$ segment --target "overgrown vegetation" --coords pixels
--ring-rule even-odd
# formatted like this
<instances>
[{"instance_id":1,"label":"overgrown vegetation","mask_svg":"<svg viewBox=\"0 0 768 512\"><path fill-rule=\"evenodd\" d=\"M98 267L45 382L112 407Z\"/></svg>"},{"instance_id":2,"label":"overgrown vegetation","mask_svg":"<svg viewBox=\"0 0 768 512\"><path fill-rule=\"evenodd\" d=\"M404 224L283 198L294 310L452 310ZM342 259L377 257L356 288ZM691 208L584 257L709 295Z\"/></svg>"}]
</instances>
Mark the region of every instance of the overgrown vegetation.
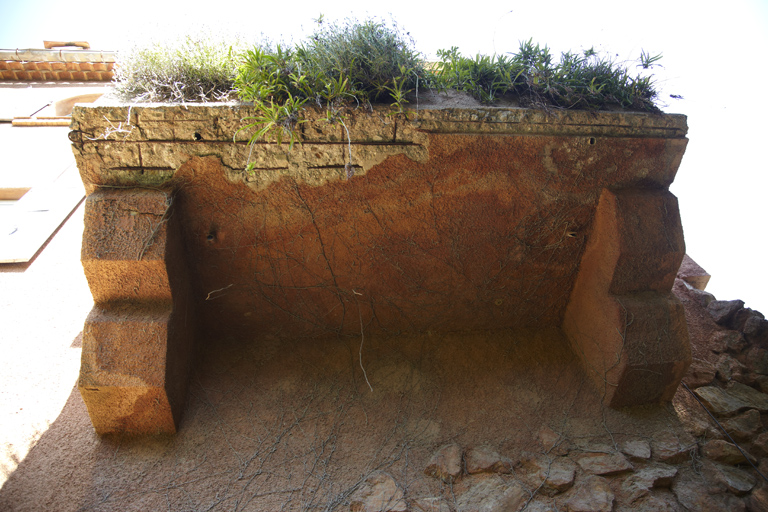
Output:
<instances>
[{"instance_id":1,"label":"overgrown vegetation","mask_svg":"<svg viewBox=\"0 0 768 512\"><path fill-rule=\"evenodd\" d=\"M492 56L478 55L473 59L462 56L455 47L437 52L440 60L434 68L434 84L441 89L449 88L467 92L480 101L487 104L493 103L503 96L512 94L518 97L522 105L542 108L553 107L568 109L585 109L596 110L612 106L635 110L659 111L654 102L657 95L651 75L641 72L633 76L627 68L599 55L591 48L580 54L569 52L561 54L559 62L554 62L548 47L535 44L530 40L521 43L518 52L509 56L502 55ZM649 70L662 56L649 56L643 52L638 67Z\"/></svg>"},{"instance_id":2,"label":"overgrown vegetation","mask_svg":"<svg viewBox=\"0 0 768 512\"><path fill-rule=\"evenodd\" d=\"M223 101L235 98L233 83L242 59L243 48L240 42L225 42L206 35L197 35L170 42L155 42L145 46L136 46L120 54L114 74L114 81L117 94L125 100L141 102L192 102Z\"/></svg>"},{"instance_id":3,"label":"overgrown vegetation","mask_svg":"<svg viewBox=\"0 0 768 512\"><path fill-rule=\"evenodd\" d=\"M241 100L255 103L258 113L245 128L257 128L250 142L269 136L279 143L286 137L292 145L298 139L297 126L302 123L301 116L302 108L307 104L326 109L325 121L344 124L343 111L345 107L367 106L376 102L390 102L402 113L407 94L413 90L425 73L421 56L413 47L413 42L404 38L397 28L375 20L349 21L344 24L321 24L318 30L306 41L293 48L277 46L273 48L257 47L247 52L235 81L235 87Z\"/></svg>"},{"instance_id":4,"label":"overgrown vegetation","mask_svg":"<svg viewBox=\"0 0 768 512\"><path fill-rule=\"evenodd\" d=\"M517 52L503 55L464 57L456 47L438 52L439 62L427 64L412 42L395 24L371 19L365 21L347 20L343 23L324 23L320 18L316 32L293 47L263 43L244 51L240 45L230 45L207 38L189 38L173 46L154 45L122 54L115 77L117 91L124 98L136 101L217 101L234 98L253 103L257 112L242 129L253 130L250 143L260 140L288 141L291 147L300 140L298 128L303 122L304 107L313 106L325 109L325 121L344 125L346 110L389 102L395 115L406 114L405 106L419 90L456 90L468 93L484 104L493 104L504 98L526 107L594 110L616 108L657 112L655 84L649 71L661 57L642 53L635 71L598 54L592 49L580 53L566 52L556 63L548 47L528 41L522 42Z\"/></svg>"}]
</instances>

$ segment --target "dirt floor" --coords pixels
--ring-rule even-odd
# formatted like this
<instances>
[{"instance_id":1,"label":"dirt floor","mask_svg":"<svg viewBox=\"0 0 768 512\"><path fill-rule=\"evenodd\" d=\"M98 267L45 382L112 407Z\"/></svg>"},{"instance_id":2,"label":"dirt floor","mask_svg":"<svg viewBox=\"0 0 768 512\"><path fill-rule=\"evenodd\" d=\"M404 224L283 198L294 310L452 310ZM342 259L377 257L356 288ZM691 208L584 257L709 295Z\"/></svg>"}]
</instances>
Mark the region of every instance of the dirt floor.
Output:
<instances>
[{"instance_id":1,"label":"dirt floor","mask_svg":"<svg viewBox=\"0 0 768 512\"><path fill-rule=\"evenodd\" d=\"M366 477L382 468L392 475L409 497L445 495L450 489L422 473L428 459L439 446L453 441L464 447L487 445L513 460L526 451L545 451L538 439L543 426L565 435L574 447L614 446L629 439L652 439L654 433L670 432L685 439L680 417L698 413L683 395L671 405L614 411L600 407L600 394L588 383L560 332L498 332L375 339L290 340L254 338L246 342L223 339L205 339L180 431L175 437L156 439L99 438L95 435L76 387L82 323L92 304L78 257L83 214L82 205L31 265L4 267L0 273L3 389L0 398L0 434L3 440L0 510L348 510L348 498Z\"/></svg>"}]
</instances>

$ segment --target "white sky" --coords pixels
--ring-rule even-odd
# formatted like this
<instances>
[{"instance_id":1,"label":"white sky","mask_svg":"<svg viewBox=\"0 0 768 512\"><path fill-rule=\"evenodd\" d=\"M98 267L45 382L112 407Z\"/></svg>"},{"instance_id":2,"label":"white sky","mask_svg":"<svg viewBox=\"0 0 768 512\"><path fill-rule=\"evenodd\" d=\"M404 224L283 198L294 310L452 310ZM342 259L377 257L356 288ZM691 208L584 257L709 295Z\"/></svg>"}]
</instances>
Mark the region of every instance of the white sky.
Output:
<instances>
[{"instance_id":1,"label":"white sky","mask_svg":"<svg viewBox=\"0 0 768 512\"><path fill-rule=\"evenodd\" d=\"M768 79L768 0L731 0L727 2L659 0L632 2L593 0L583 2L552 0L540 3L529 0L466 2L454 7L399 0L377 3L339 1L323 8L321 2L295 1L254 2L168 1L155 0L105 1L87 4L49 0L0 0L0 48L40 48L44 39L88 40L94 49L109 50L123 48L132 40L208 30L217 33L257 38L263 33L273 40L298 40L313 28L313 20L322 12L328 21L346 17L391 16L416 39L417 47L430 57L437 49L458 46L464 54L515 52L521 39L548 44L558 56L560 51L593 47L619 55L619 59L636 58L642 49L652 54L663 53L662 69L657 69L666 112L687 114L690 143L672 190L680 200L688 253L713 275L708 289L720 299L741 298L749 306L768 314L768 205L768 164L761 151L768 143L768 101L764 92ZM669 94L683 95L684 100L669 99Z\"/></svg>"}]
</instances>

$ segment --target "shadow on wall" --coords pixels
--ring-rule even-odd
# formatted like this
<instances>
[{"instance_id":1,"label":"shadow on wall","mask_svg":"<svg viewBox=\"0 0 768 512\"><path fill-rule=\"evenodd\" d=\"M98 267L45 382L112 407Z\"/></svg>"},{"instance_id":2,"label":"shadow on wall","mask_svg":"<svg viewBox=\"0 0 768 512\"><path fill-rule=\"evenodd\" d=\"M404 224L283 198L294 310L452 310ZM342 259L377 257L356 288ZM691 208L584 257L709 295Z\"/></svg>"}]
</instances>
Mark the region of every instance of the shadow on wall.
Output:
<instances>
[{"instance_id":1,"label":"shadow on wall","mask_svg":"<svg viewBox=\"0 0 768 512\"><path fill-rule=\"evenodd\" d=\"M632 439L644 439L659 431L681 432L676 414L665 405L620 411L601 408L601 397L594 391L559 329L548 331L407 336L366 339L362 351L359 339L292 340L264 337L256 341L217 341L208 347L194 376L185 415L177 435L169 437L98 437L91 426L84 403L74 387L62 412L0 490L0 510L85 510L265 510L313 508L346 510L364 480L384 470L411 499L444 495L446 486L423 473L432 452L450 441L463 447L488 446L516 462L528 452L544 454L552 448L542 444L541 432L547 428L563 434L574 453ZM360 366L361 360L373 389L371 393Z\"/></svg>"}]
</instances>

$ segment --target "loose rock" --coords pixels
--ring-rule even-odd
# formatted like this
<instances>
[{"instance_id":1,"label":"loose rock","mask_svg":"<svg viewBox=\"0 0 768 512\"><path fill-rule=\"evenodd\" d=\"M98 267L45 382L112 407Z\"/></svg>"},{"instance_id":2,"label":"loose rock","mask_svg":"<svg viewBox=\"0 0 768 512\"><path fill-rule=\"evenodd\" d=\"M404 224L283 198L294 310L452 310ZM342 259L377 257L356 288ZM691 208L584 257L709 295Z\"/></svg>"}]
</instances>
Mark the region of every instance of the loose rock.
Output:
<instances>
[{"instance_id":1,"label":"loose rock","mask_svg":"<svg viewBox=\"0 0 768 512\"><path fill-rule=\"evenodd\" d=\"M488 473L510 473L512 465L511 460L504 458L489 446L472 447L467 451L465 457L467 474Z\"/></svg>"},{"instance_id":2,"label":"loose rock","mask_svg":"<svg viewBox=\"0 0 768 512\"><path fill-rule=\"evenodd\" d=\"M746 321L743 331L745 336L750 343L764 348L768 348L768 320L767 320L754 316Z\"/></svg>"},{"instance_id":3,"label":"loose rock","mask_svg":"<svg viewBox=\"0 0 768 512\"><path fill-rule=\"evenodd\" d=\"M752 439L752 444L749 453L755 456L760 458L764 458L768 457L768 432L763 432Z\"/></svg>"},{"instance_id":4,"label":"loose rock","mask_svg":"<svg viewBox=\"0 0 768 512\"><path fill-rule=\"evenodd\" d=\"M721 354L716 363L715 364L717 379L724 383L727 383L734 379L739 381L743 380L744 375L748 373L747 368L740 362L728 354Z\"/></svg>"},{"instance_id":5,"label":"loose rock","mask_svg":"<svg viewBox=\"0 0 768 512\"><path fill-rule=\"evenodd\" d=\"M756 479L748 472L738 468L710 462L705 465L704 471L706 477L710 482L711 487L716 487L720 486L734 494L741 496L745 495L751 491L756 484Z\"/></svg>"},{"instance_id":6,"label":"loose rock","mask_svg":"<svg viewBox=\"0 0 768 512\"><path fill-rule=\"evenodd\" d=\"M427 498L418 498L413 501L414 509L415 512L452 512L448 503L443 497L431 497Z\"/></svg>"},{"instance_id":7,"label":"loose rock","mask_svg":"<svg viewBox=\"0 0 768 512\"><path fill-rule=\"evenodd\" d=\"M734 512L741 512L745 510L744 502L740 499L730 494L710 494L708 486L698 477L687 474L675 480L673 484L672 489L678 501L689 511L704 512L721 512L725 511Z\"/></svg>"},{"instance_id":8,"label":"loose rock","mask_svg":"<svg viewBox=\"0 0 768 512\"><path fill-rule=\"evenodd\" d=\"M652 445L652 452L655 460L675 464L683 462L690 459L692 451L696 449L695 445L687 446L683 446L675 435L669 432L663 432L655 435Z\"/></svg>"},{"instance_id":9,"label":"loose rock","mask_svg":"<svg viewBox=\"0 0 768 512\"><path fill-rule=\"evenodd\" d=\"M565 491L572 487L575 475L575 464L569 460L560 458L553 460L548 460L543 457L525 457L521 462L521 474L525 482L530 488L537 489L543 494L547 496L551 496Z\"/></svg>"},{"instance_id":10,"label":"loose rock","mask_svg":"<svg viewBox=\"0 0 768 512\"><path fill-rule=\"evenodd\" d=\"M768 376L758 376L753 380L755 380L754 385L760 392L764 393L768 392Z\"/></svg>"},{"instance_id":11,"label":"loose rock","mask_svg":"<svg viewBox=\"0 0 768 512\"><path fill-rule=\"evenodd\" d=\"M567 455L570 450L570 445L565 438L550 428L545 426L539 431L538 438L543 448L543 451L557 456Z\"/></svg>"},{"instance_id":12,"label":"loose rock","mask_svg":"<svg viewBox=\"0 0 768 512\"><path fill-rule=\"evenodd\" d=\"M743 441L751 439L756 436L763 429L760 413L754 409L750 409L732 418L724 420L721 423L727 432L737 441Z\"/></svg>"},{"instance_id":13,"label":"loose rock","mask_svg":"<svg viewBox=\"0 0 768 512\"><path fill-rule=\"evenodd\" d=\"M742 334L736 331L730 330L719 330L714 332L710 340L709 344L714 352L719 353L725 353L738 354L746 347L747 343Z\"/></svg>"},{"instance_id":14,"label":"loose rock","mask_svg":"<svg viewBox=\"0 0 768 512\"><path fill-rule=\"evenodd\" d=\"M712 363L708 361L700 359L694 359L691 364L688 371L683 380L689 388L693 389L710 384L715 379L716 369Z\"/></svg>"},{"instance_id":15,"label":"loose rock","mask_svg":"<svg viewBox=\"0 0 768 512\"><path fill-rule=\"evenodd\" d=\"M648 441L637 439L639 440L631 440L623 442L620 446L621 453L623 453L631 459L636 460L648 460L651 456L651 447Z\"/></svg>"},{"instance_id":16,"label":"loose rock","mask_svg":"<svg viewBox=\"0 0 768 512\"><path fill-rule=\"evenodd\" d=\"M650 494L651 489L658 487L670 487L678 471L675 467L664 464L654 464L640 469L636 472L625 479L622 485L622 489L628 496L629 501L633 502L645 497Z\"/></svg>"},{"instance_id":17,"label":"loose rock","mask_svg":"<svg viewBox=\"0 0 768 512\"><path fill-rule=\"evenodd\" d=\"M678 471L674 466L663 464L653 464L640 469L633 475L638 481L642 481L648 484L652 488L670 487Z\"/></svg>"},{"instance_id":18,"label":"loose rock","mask_svg":"<svg viewBox=\"0 0 768 512\"><path fill-rule=\"evenodd\" d=\"M711 440L704 445L702 449L702 455L712 460L725 464L734 465L748 462L742 453L736 446L723 440ZM756 462L753 456L751 461Z\"/></svg>"},{"instance_id":19,"label":"loose rock","mask_svg":"<svg viewBox=\"0 0 768 512\"><path fill-rule=\"evenodd\" d=\"M437 450L428 463L424 472L428 475L442 480L445 482L453 482L460 476L462 468L462 449L458 444L452 443L443 446Z\"/></svg>"},{"instance_id":20,"label":"loose rock","mask_svg":"<svg viewBox=\"0 0 768 512\"><path fill-rule=\"evenodd\" d=\"M496 475L482 475L471 478L478 480L471 484L469 490L460 495L456 502L456 509L465 512L499 512L518 511L526 501L529 495L522 485L515 481L509 483L500 476Z\"/></svg>"},{"instance_id":21,"label":"loose rock","mask_svg":"<svg viewBox=\"0 0 768 512\"><path fill-rule=\"evenodd\" d=\"M353 495L351 499L351 512L406 512L407 508L402 491L397 485L392 476L384 472L377 472L370 476L365 482Z\"/></svg>"},{"instance_id":22,"label":"loose rock","mask_svg":"<svg viewBox=\"0 0 768 512\"><path fill-rule=\"evenodd\" d=\"M747 509L751 512L765 512L768 508L768 487L764 486L756 490L747 498L746 503Z\"/></svg>"},{"instance_id":23,"label":"loose rock","mask_svg":"<svg viewBox=\"0 0 768 512\"><path fill-rule=\"evenodd\" d=\"M530 502L524 510L526 512L558 512L558 510L554 504L550 502L546 502L535 500Z\"/></svg>"},{"instance_id":24,"label":"loose rock","mask_svg":"<svg viewBox=\"0 0 768 512\"><path fill-rule=\"evenodd\" d=\"M744 331L746 324L750 319L755 318L759 320L764 319L764 315L762 315L759 311L755 311L750 308L742 308L734 313L733 317L729 323L729 327L734 330L739 331Z\"/></svg>"},{"instance_id":25,"label":"loose rock","mask_svg":"<svg viewBox=\"0 0 768 512\"><path fill-rule=\"evenodd\" d=\"M683 512L683 509L677 501L671 492L658 492L658 491L632 503L624 503L618 502L616 507L615 512Z\"/></svg>"},{"instance_id":26,"label":"loose rock","mask_svg":"<svg viewBox=\"0 0 768 512\"><path fill-rule=\"evenodd\" d=\"M762 393L746 385L737 382L733 382L725 389L714 386L708 386L697 388L694 392L702 401L707 408L716 415L727 416L733 415L740 411L751 408L756 409L761 412L768 412L768 395Z\"/></svg>"},{"instance_id":27,"label":"loose rock","mask_svg":"<svg viewBox=\"0 0 768 512\"><path fill-rule=\"evenodd\" d=\"M707 309L710 315L717 324L725 326L729 323L737 311L744 307L744 301L738 300L725 301L723 300L714 300L708 304Z\"/></svg>"},{"instance_id":28,"label":"loose rock","mask_svg":"<svg viewBox=\"0 0 768 512\"><path fill-rule=\"evenodd\" d=\"M742 356L745 369L749 372L764 376L768 374L768 350L755 346L753 346L744 354Z\"/></svg>"},{"instance_id":29,"label":"loose rock","mask_svg":"<svg viewBox=\"0 0 768 512\"><path fill-rule=\"evenodd\" d=\"M610 487L607 479L599 476L589 476L577 484L564 504L566 510L570 512L611 512L614 500L614 494Z\"/></svg>"},{"instance_id":30,"label":"loose rock","mask_svg":"<svg viewBox=\"0 0 768 512\"><path fill-rule=\"evenodd\" d=\"M596 475L610 475L632 470L633 466L626 458L623 454L615 452L610 454L602 453L593 453L581 455L576 461L585 472Z\"/></svg>"}]
</instances>

